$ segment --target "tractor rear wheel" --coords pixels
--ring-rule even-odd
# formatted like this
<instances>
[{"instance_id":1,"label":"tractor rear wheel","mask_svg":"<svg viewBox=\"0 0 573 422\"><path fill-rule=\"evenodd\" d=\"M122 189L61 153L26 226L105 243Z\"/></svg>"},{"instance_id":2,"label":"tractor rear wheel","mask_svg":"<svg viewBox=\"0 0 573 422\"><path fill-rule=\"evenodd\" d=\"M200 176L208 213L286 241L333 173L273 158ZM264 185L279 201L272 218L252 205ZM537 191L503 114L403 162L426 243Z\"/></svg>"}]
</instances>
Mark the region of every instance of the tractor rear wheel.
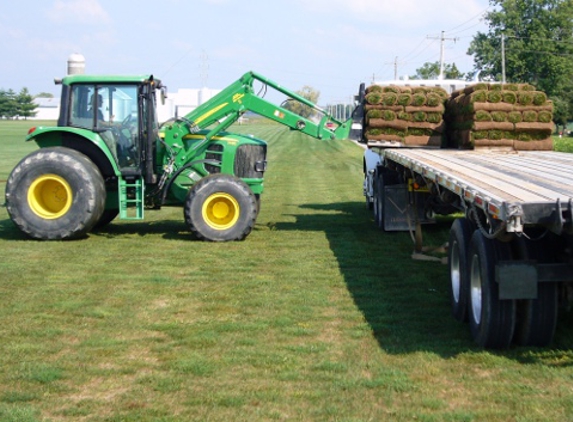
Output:
<instances>
[{"instance_id":1,"label":"tractor rear wheel","mask_svg":"<svg viewBox=\"0 0 573 422\"><path fill-rule=\"evenodd\" d=\"M116 218L119 213L119 209L115 208L111 209L107 209L103 212L101 217L100 218L94 226L94 229L100 229L106 226L107 225Z\"/></svg>"},{"instance_id":2,"label":"tractor rear wheel","mask_svg":"<svg viewBox=\"0 0 573 422\"><path fill-rule=\"evenodd\" d=\"M77 151L61 147L39 149L20 161L10 174L6 187L6 207L12 220L18 228L32 238L44 240L53 239L74 239L84 236L100 219L104 210L106 195L105 185L99 170L91 160Z\"/></svg>"},{"instance_id":3,"label":"tractor rear wheel","mask_svg":"<svg viewBox=\"0 0 573 422\"><path fill-rule=\"evenodd\" d=\"M257 203L256 198L249 187L241 180L227 174L215 174L202 179L191 189L185 201L184 210L185 220L191 231L197 238L210 241L226 241L243 240L251 231L254 226L257 214Z\"/></svg>"}]
</instances>

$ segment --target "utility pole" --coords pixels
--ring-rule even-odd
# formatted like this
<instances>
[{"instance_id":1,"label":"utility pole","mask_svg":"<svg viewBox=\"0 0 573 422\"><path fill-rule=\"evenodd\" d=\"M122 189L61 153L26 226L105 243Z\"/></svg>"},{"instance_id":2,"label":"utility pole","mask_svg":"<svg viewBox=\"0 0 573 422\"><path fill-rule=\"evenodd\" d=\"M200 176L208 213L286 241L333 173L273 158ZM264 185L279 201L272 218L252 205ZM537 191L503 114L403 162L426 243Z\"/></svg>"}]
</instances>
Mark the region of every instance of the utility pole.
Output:
<instances>
[{"instance_id":1,"label":"utility pole","mask_svg":"<svg viewBox=\"0 0 573 422\"><path fill-rule=\"evenodd\" d=\"M444 79L444 63L445 59L444 42L447 40L456 42L459 38L446 38L445 35L445 31L441 31L441 36L439 37L434 36L434 37L427 36L428 39L439 39L440 41L440 72L438 78L440 80Z\"/></svg>"},{"instance_id":2,"label":"utility pole","mask_svg":"<svg viewBox=\"0 0 573 422\"><path fill-rule=\"evenodd\" d=\"M401 64L403 64L398 61L398 56L396 56L393 62L387 62L384 64L389 64L393 65L394 69L394 80L398 80L399 79L398 72L398 65Z\"/></svg>"},{"instance_id":3,"label":"utility pole","mask_svg":"<svg viewBox=\"0 0 573 422\"><path fill-rule=\"evenodd\" d=\"M207 87L209 75L209 71L208 56L204 49L202 51L200 57L200 76L202 87Z\"/></svg>"}]
</instances>

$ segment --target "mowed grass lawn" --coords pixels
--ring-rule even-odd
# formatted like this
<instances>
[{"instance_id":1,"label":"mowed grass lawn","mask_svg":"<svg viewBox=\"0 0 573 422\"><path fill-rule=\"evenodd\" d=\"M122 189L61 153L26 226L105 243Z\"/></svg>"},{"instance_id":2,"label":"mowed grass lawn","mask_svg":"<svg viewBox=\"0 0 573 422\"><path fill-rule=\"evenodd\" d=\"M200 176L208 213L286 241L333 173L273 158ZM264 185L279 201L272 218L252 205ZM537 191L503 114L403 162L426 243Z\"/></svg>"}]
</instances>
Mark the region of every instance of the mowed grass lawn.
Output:
<instances>
[{"instance_id":1,"label":"mowed grass lawn","mask_svg":"<svg viewBox=\"0 0 573 422\"><path fill-rule=\"evenodd\" d=\"M12 224L3 205L0 211L0 421L521 421L573 421L573 318L563 311L554 345L546 349L516 348L501 352L482 351L473 345L468 328L450 317L447 267L439 263L412 261L412 240L404 233L383 234L376 229L362 196L362 149L349 141L319 141L273 124L240 126L237 130L253 133L269 142L269 164L261 212L255 229L245 241L219 244L193 240L185 225L181 209L171 208L147 212L145 222L116 222L80 241L43 242L26 239ZM22 143L30 122L0 122L0 205L9 171L34 145ZM425 243L437 247L448 239L449 221L426 229Z\"/></svg>"}]
</instances>

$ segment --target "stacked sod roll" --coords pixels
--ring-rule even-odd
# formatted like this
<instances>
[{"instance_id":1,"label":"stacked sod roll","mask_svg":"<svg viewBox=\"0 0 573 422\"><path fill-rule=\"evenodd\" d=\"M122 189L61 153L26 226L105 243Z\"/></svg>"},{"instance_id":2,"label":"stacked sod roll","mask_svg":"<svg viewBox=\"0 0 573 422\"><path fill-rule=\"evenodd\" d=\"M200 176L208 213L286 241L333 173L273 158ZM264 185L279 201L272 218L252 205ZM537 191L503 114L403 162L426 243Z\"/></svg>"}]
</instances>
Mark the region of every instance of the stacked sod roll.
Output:
<instances>
[{"instance_id":1,"label":"stacked sod roll","mask_svg":"<svg viewBox=\"0 0 573 422\"><path fill-rule=\"evenodd\" d=\"M553 143L551 137L554 127L552 122L553 116L553 105L544 92L536 90L534 86L527 84L496 84L478 83L467 87L463 90L455 91L446 102L446 111L444 117L446 124L447 146L461 148L498 147L519 150L553 150Z\"/></svg>"},{"instance_id":2,"label":"stacked sod roll","mask_svg":"<svg viewBox=\"0 0 573 422\"><path fill-rule=\"evenodd\" d=\"M410 87L373 85L367 88L365 98L365 127L364 136L367 142L385 141L396 142L404 145L419 146L443 146L444 124L443 118L447 94L444 89L437 87L428 87L414 86Z\"/></svg>"}]
</instances>

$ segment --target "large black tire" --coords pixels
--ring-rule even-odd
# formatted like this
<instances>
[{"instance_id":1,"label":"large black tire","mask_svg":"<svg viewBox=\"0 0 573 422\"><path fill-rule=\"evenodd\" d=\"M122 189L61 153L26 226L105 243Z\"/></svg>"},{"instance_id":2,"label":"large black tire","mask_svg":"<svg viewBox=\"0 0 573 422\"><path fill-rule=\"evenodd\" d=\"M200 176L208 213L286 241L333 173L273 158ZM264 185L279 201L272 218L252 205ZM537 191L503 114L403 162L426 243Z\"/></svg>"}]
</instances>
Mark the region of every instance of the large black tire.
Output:
<instances>
[{"instance_id":1,"label":"large black tire","mask_svg":"<svg viewBox=\"0 0 573 422\"><path fill-rule=\"evenodd\" d=\"M475 228L471 221L465 218L459 218L454 221L450 230L448 254L448 261L450 277L450 299L453 316L459 321L466 322L470 290L468 257L470 241Z\"/></svg>"},{"instance_id":2,"label":"large black tire","mask_svg":"<svg viewBox=\"0 0 573 422\"><path fill-rule=\"evenodd\" d=\"M374 176L374 204L373 204L375 223L379 229L384 230L384 203L385 199L384 182L383 174L377 171Z\"/></svg>"},{"instance_id":3,"label":"large black tire","mask_svg":"<svg viewBox=\"0 0 573 422\"><path fill-rule=\"evenodd\" d=\"M107 225L116 218L119 213L119 209L107 209L103 211L102 215L95 225L94 224L94 229L99 229L104 227Z\"/></svg>"},{"instance_id":4,"label":"large black tire","mask_svg":"<svg viewBox=\"0 0 573 422\"><path fill-rule=\"evenodd\" d=\"M364 178L363 186L365 190L365 198L366 206L369 211L373 211L374 209L374 196L370 198L368 194L366 194L367 189L368 179L365 174L365 180ZM372 195L374 195L374 186L375 182L373 180L372 182Z\"/></svg>"},{"instance_id":5,"label":"large black tire","mask_svg":"<svg viewBox=\"0 0 573 422\"><path fill-rule=\"evenodd\" d=\"M537 299L523 300L517 300L517 313L516 330L514 338L515 343L521 346L546 347L552 343L555 332L558 318L558 283L538 283ZM522 238L518 238L514 241L517 258L525 260L535 260L542 263L554 262L555 254L551 244L547 244L552 240L544 241L533 241Z\"/></svg>"},{"instance_id":6,"label":"large black tire","mask_svg":"<svg viewBox=\"0 0 573 422\"><path fill-rule=\"evenodd\" d=\"M241 180L226 174L215 174L200 180L190 191L185 201L184 208L185 221L193 234L200 239L210 241L233 241L245 239L251 231L254 226L257 215L257 201L250 188Z\"/></svg>"},{"instance_id":7,"label":"large black tire","mask_svg":"<svg viewBox=\"0 0 573 422\"><path fill-rule=\"evenodd\" d=\"M495 266L498 261L511 259L510 244L488 239L477 229L471 239L469 254L470 306L469 319L472 336L476 343L482 348L501 349L508 348L513 338L516 316L516 307L515 300L500 300L498 285L495 279Z\"/></svg>"},{"instance_id":8,"label":"large black tire","mask_svg":"<svg viewBox=\"0 0 573 422\"><path fill-rule=\"evenodd\" d=\"M18 228L32 238L44 240L58 239L74 239L82 237L91 230L101 217L104 210L106 195L105 185L99 169L84 155L74 150L61 147L54 147L37 150L20 161L10 174L6 187L6 206L11 219Z\"/></svg>"}]
</instances>

